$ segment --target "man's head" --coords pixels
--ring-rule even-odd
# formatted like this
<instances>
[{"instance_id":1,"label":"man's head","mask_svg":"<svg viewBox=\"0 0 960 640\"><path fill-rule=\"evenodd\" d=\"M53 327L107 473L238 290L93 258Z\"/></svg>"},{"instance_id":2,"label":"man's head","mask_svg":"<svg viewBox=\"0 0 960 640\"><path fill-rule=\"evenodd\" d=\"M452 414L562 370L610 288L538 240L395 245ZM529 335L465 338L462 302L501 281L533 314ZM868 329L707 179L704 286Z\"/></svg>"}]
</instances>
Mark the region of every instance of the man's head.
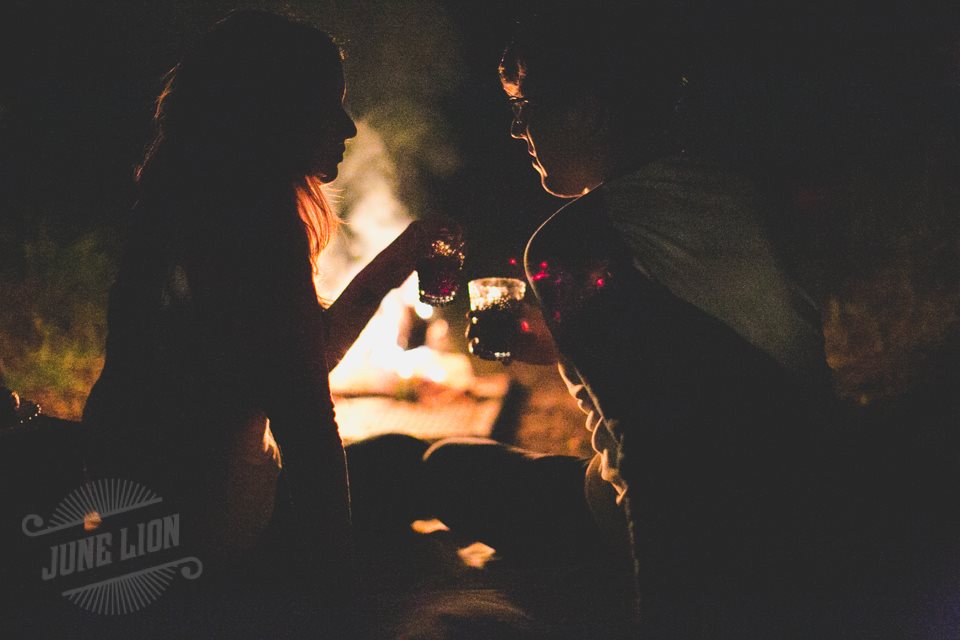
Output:
<instances>
[{"instance_id":1,"label":"man's head","mask_svg":"<svg viewBox=\"0 0 960 640\"><path fill-rule=\"evenodd\" d=\"M577 9L552 7L523 21L501 58L500 80L514 110L510 135L525 142L546 191L561 197L575 197L650 157L662 144L682 79L675 56L668 54L667 24L648 15L645 23L620 8L620 3L601 2Z\"/></svg>"}]
</instances>

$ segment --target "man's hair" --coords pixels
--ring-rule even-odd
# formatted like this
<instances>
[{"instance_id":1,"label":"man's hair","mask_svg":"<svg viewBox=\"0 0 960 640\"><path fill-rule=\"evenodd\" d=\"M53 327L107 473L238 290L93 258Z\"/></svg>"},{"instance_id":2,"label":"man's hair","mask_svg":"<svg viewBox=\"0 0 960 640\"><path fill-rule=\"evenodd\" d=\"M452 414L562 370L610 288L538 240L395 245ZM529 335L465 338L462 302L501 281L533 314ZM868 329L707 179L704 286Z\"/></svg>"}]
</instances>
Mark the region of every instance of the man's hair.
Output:
<instances>
[{"instance_id":1,"label":"man's hair","mask_svg":"<svg viewBox=\"0 0 960 640\"><path fill-rule=\"evenodd\" d=\"M641 144L655 136L676 147L754 161L783 145L783 90L795 72L790 61L803 54L799 47L810 42L803 38L803 20L791 20L793 13L803 16L805 11L795 7L789 15L766 0L738 0L722 3L697 3L690 0L603 0L573 3L561 1L543 3L519 20L516 30L501 59L500 74L505 87L522 84L524 97L535 99L542 94L552 101L588 92L602 102L615 120L622 145Z\"/></svg>"},{"instance_id":2,"label":"man's hair","mask_svg":"<svg viewBox=\"0 0 960 640\"><path fill-rule=\"evenodd\" d=\"M638 136L648 138L651 132L666 129L681 93L684 64L678 30L671 11L663 11L651 5L600 0L592 3L548 3L530 12L518 21L514 34L503 54L500 66L501 81L506 85L522 84L524 96L537 99L540 95L557 102L586 92L597 98L617 121L617 128L627 139Z\"/></svg>"}]
</instances>

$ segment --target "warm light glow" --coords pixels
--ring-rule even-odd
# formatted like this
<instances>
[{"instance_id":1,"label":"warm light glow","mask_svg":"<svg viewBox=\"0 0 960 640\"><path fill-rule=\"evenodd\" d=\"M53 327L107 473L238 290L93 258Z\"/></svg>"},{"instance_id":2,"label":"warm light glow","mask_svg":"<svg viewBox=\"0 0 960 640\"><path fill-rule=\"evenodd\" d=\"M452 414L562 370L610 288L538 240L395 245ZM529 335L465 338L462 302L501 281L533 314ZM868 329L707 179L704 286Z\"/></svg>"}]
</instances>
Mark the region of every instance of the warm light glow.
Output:
<instances>
[{"instance_id":1,"label":"warm light glow","mask_svg":"<svg viewBox=\"0 0 960 640\"><path fill-rule=\"evenodd\" d=\"M414 377L414 372L412 364L408 362L401 362L396 371L397 375L403 380L409 380Z\"/></svg>"},{"instance_id":2,"label":"warm light glow","mask_svg":"<svg viewBox=\"0 0 960 640\"><path fill-rule=\"evenodd\" d=\"M441 531L449 531L449 529L442 521L435 519L430 520L416 520L411 523L411 529L415 532L421 534L429 534Z\"/></svg>"},{"instance_id":3,"label":"warm light glow","mask_svg":"<svg viewBox=\"0 0 960 640\"><path fill-rule=\"evenodd\" d=\"M402 232L412 219L392 190L395 169L380 134L364 120L357 123L358 134L350 146L340 170L336 186L351 194L350 208L340 213L346 221L347 232L337 236L320 257L317 287L324 299L333 301L359 271ZM365 370L413 375L412 367L402 365L402 349L398 344L399 329L407 306L413 306L421 318L427 312L414 306L417 300L416 279L413 275L400 288L389 293L372 319L340 363L331 373L331 385L346 386Z\"/></svg>"},{"instance_id":4,"label":"warm light glow","mask_svg":"<svg viewBox=\"0 0 960 640\"><path fill-rule=\"evenodd\" d=\"M414 309L417 316L424 320L430 320L434 315L434 308L427 304L420 302L418 299L414 304Z\"/></svg>"},{"instance_id":5,"label":"warm light glow","mask_svg":"<svg viewBox=\"0 0 960 640\"><path fill-rule=\"evenodd\" d=\"M521 280L512 278L482 278L468 282L471 310L476 311L503 304L510 300L523 300L527 284ZM475 319L471 318L471 323L476 324Z\"/></svg>"},{"instance_id":6,"label":"warm light glow","mask_svg":"<svg viewBox=\"0 0 960 640\"><path fill-rule=\"evenodd\" d=\"M474 374L468 356L458 353L447 353L425 346L406 351L401 347L400 332L412 308L417 317L428 322L427 344L442 344L446 339L446 324L432 307L419 301L418 279L414 272L400 287L386 295L377 311L348 352L330 374L331 391L335 394L392 394L402 381L407 388L418 379L441 384L458 391L470 389L474 383ZM401 234L412 219L393 191L395 169L380 136L366 121L358 122L358 134L351 144L340 171L335 187L351 195L348 208L341 214L346 220L344 233L338 234L321 255L318 288L324 300L334 300L354 276L380 251Z\"/></svg>"},{"instance_id":7,"label":"warm light glow","mask_svg":"<svg viewBox=\"0 0 960 640\"><path fill-rule=\"evenodd\" d=\"M479 569L484 567L486 563L493 559L495 555L495 549L487 545L480 542L476 542L468 546L457 550L457 552L464 564L470 567Z\"/></svg>"},{"instance_id":8,"label":"warm light glow","mask_svg":"<svg viewBox=\"0 0 960 640\"><path fill-rule=\"evenodd\" d=\"M432 254L436 256L443 256L448 257L458 255L461 261L465 258L462 252L462 242L458 247L442 239L436 239L431 245Z\"/></svg>"},{"instance_id":9,"label":"warm light glow","mask_svg":"<svg viewBox=\"0 0 960 640\"><path fill-rule=\"evenodd\" d=\"M96 511L91 511L86 514L84 518L84 531L93 531L100 527L102 523L102 516Z\"/></svg>"},{"instance_id":10,"label":"warm light glow","mask_svg":"<svg viewBox=\"0 0 960 640\"><path fill-rule=\"evenodd\" d=\"M339 177L333 184L336 191L351 195L348 202L338 202L336 198L331 198L333 206L337 208L345 222L343 232L335 235L318 260L317 289L323 299L334 300L359 271L378 253L397 237L406 227L412 219L405 207L395 196L393 186L396 170L380 134L364 120L357 122L357 134L350 144L339 171Z\"/></svg>"}]
</instances>

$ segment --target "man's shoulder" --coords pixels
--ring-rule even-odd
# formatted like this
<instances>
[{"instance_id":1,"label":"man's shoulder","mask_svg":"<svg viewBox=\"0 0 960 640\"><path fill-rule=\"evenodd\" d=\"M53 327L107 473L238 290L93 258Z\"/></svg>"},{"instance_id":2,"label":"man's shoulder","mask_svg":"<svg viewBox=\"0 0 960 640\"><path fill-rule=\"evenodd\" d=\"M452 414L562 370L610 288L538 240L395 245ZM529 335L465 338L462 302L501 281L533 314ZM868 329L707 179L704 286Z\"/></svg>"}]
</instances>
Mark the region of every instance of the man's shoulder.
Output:
<instances>
[{"instance_id":1,"label":"man's shoulder","mask_svg":"<svg viewBox=\"0 0 960 640\"><path fill-rule=\"evenodd\" d=\"M590 192L566 204L546 220L534 233L528 241L524 255L524 264L529 277L542 269L541 264L555 260L566 260L581 254L590 246L598 244L598 239L605 233L604 210L606 205L598 192Z\"/></svg>"}]
</instances>

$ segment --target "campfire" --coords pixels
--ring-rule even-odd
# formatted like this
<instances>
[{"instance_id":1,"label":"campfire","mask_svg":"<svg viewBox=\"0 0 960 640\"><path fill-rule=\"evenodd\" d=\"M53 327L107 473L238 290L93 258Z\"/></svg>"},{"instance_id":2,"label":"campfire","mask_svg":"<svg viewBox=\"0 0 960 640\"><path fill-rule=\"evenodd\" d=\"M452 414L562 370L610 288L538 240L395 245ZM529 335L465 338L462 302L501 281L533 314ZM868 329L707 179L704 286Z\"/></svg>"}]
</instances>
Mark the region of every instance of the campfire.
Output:
<instances>
[{"instance_id":1,"label":"campfire","mask_svg":"<svg viewBox=\"0 0 960 640\"><path fill-rule=\"evenodd\" d=\"M417 276L413 274L401 287L389 293L353 346L329 376L342 437L347 442L386 432L405 433L430 439L456 435L489 435L509 388L508 375L476 376L469 355L451 350L450 331L460 331L459 327L452 328L441 310L419 302ZM394 194L392 182L396 173L380 136L368 122L361 121L344 161L336 187L352 195L350 200L337 202L346 227L321 255L316 286L320 299L334 300L357 272L398 235L413 218Z\"/></svg>"}]
</instances>

